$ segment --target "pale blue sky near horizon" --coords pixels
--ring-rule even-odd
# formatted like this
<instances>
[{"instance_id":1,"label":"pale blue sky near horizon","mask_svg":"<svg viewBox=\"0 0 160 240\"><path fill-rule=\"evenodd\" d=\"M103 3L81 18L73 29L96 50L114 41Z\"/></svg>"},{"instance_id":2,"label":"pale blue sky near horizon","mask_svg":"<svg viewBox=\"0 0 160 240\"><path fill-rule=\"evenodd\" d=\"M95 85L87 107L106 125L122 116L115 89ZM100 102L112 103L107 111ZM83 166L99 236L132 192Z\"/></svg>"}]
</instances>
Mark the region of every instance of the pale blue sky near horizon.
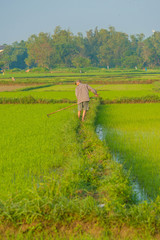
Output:
<instances>
[{"instance_id":1,"label":"pale blue sky near horizon","mask_svg":"<svg viewBox=\"0 0 160 240\"><path fill-rule=\"evenodd\" d=\"M107 29L111 26L115 27L116 31L124 32L129 35L143 33L147 38L153 34L152 30L160 31L160 15L159 11L160 7L160 0L86 0L26 0L28 1L20 0L0 0L0 45L5 44L11 44L16 41L26 40L33 34L38 35L41 31L52 35L56 26L61 26L62 29L69 29L75 36L79 31L85 36L86 32L96 27L100 30L102 28Z\"/></svg>"}]
</instances>

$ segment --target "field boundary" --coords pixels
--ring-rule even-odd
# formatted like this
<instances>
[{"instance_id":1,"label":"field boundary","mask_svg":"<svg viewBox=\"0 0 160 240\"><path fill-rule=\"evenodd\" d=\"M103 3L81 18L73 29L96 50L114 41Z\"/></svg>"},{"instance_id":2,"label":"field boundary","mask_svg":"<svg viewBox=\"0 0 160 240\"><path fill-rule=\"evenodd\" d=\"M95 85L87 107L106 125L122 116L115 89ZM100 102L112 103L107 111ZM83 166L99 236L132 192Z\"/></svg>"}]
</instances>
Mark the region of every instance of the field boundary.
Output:
<instances>
[{"instance_id":1,"label":"field boundary","mask_svg":"<svg viewBox=\"0 0 160 240\"><path fill-rule=\"evenodd\" d=\"M0 97L0 104L47 104L66 103L76 103L76 100L71 100L67 98L59 99L51 99L39 98L35 98L31 95L27 96L21 97L7 98L9 97ZM128 98L130 97L124 97L117 99L112 99L114 100L108 99L104 99L100 97L100 103L103 104L123 104L127 103L132 104L143 103L141 104L150 103L159 103L160 101L160 96L156 95L147 95L149 96L139 97L134 97Z\"/></svg>"},{"instance_id":2,"label":"field boundary","mask_svg":"<svg viewBox=\"0 0 160 240\"><path fill-rule=\"evenodd\" d=\"M160 97L157 95L147 95L149 96L139 97L124 97L117 99L109 100L111 99L102 99L101 97L101 104L119 104L117 103L121 104L126 103L132 104L136 103L134 104L139 103L156 103L160 102Z\"/></svg>"},{"instance_id":3,"label":"field boundary","mask_svg":"<svg viewBox=\"0 0 160 240\"><path fill-rule=\"evenodd\" d=\"M0 104L49 104L66 103L75 103L77 102L72 100L66 99L47 99L37 98L37 99L30 95L30 96L19 97L11 98L1 97L0 100Z\"/></svg>"}]
</instances>

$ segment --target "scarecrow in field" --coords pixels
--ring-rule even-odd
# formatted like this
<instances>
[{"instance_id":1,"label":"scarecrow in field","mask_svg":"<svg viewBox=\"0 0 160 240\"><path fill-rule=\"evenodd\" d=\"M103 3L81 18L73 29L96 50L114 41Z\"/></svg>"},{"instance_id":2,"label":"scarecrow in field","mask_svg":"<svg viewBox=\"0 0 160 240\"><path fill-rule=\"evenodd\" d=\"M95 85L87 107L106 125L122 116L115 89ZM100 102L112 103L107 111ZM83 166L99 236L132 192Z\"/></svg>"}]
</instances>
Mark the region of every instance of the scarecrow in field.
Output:
<instances>
[{"instance_id":1,"label":"scarecrow in field","mask_svg":"<svg viewBox=\"0 0 160 240\"><path fill-rule=\"evenodd\" d=\"M95 89L94 89L88 85L86 84L82 84L80 80L77 80L75 84L77 85L76 90L75 88L75 93L77 98L78 110L78 118L80 119L82 109L83 109L82 120L83 122L86 114L86 111L89 110L89 91L93 92L96 97L98 97L98 95Z\"/></svg>"}]
</instances>

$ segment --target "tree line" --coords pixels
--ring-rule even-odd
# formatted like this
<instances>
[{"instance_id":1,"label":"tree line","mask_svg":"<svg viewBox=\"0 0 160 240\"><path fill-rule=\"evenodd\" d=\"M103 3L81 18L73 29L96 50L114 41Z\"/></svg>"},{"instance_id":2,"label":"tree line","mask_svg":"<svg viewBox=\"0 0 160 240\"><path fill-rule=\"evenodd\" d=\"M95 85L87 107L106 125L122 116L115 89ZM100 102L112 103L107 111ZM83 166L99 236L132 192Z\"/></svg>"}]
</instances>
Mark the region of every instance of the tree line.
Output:
<instances>
[{"instance_id":1,"label":"tree line","mask_svg":"<svg viewBox=\"0 0 160 240\"><path fill-rule=\"evenodd\" d=\"M36 67L40 67L49 69L57 67L76 67L80 68L87 67L100 67L113 68L115 67L132 68L138 67L139 68L147 67L152 68L160 67L160 32L154 32L153 35L145 39L144 34L138 34L129 36L125 33L116 31L114 27L109 27L109 29L102 29L98 30L98 28L86 32L85 38L81 32L75 35L69 30L64 30L59 26L57 26L54 31L53 35L41 32L37 35L31 35L27 41L15 42L11 45L5 45L4 51L0 53L0 69L11 69L16 68L23 69Z\"/></svg>"}]
</instances>

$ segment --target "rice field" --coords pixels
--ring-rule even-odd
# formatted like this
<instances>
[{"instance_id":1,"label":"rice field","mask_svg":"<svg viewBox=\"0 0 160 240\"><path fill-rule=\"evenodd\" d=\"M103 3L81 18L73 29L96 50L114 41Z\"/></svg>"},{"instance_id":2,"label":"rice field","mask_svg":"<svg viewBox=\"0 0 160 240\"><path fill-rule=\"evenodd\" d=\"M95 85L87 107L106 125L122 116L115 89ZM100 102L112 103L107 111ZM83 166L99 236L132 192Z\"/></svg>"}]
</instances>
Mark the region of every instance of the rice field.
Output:
<instances>
[{"instance_id":1,"label":"rice field","mask_svg":"<svg viewBox=\"0 0 160 240\"><path fill-rule=\"evenodd\" d=\"M57 99L55 100L65 99L72 100L72 101L76 100L75 93L76 92L63 91L65 92L41 92L25 91L18 91L14 92L6 92L0 93L0 98L19 98L24 97L31 96L36 99Z\"/></svg>"},{"instance_id":2,"label":"rice field","mask_svg":"<svg viewBox=\"0 0 160 240\"><path fill-rule=\"evenodd\" d=\"M128 104L118 104L112 105L100 106L99 113L97 120L97 124L101 124L104 130L105 135L105 139L109 147L118 160L124 164L128 170L130 169L133 177L140 183L142 189L144 188L149 197L154 198L159 194L160 178L160 110L160 103L154 104L136 104L132 105Z\"/></svg>"},{"instance_id":3,"label":"rice field","mask_svg":"<svg viewBox=\"0 0 160 240\"><path fill-rule=\"evenodd\" d=\"M38 165L41 169L42 166L42 159L47 157L46 166L49 169L48 165L52 160L54 150L50 145L51 133L53 137L53 142L57 135L58 134L54 131L49 134L46 131L53 128L58 129L66 124L68 111L60 114L57 117L64 115L61 119L54 123L46 119L46 114L64 106L63 104L45 105L44 106L40 104L40 106L26 105L22 105L18 106L14 105L1 106L1 142L1 159L6 159L1 166L3 174L7 174L3 178L7 179L11 182L15 182L15 186L17 186L16 182L26 178L25 185L30 184L33 177L29 172L31 170L27 170L25 176L18 178L13 176L21 159L26 159L25 166L32 166L32 164ZM140 170L137 159L148 159L147 165L149 170L151 169L148 163L150 158L152 161L152 165L156 163L156 158L159 153L158 146L159 142L156 141L159 133L159 124L153 132L153 126L149 124L156 118L158 117L158 110L159 104L149 104L145 105L116 105L114 106L108 105L100 107L100 113L98 116L98 122L104 125L104 127L107 131L106 141L114 152L122 152L125 156L127 151L128 155L132 160L124 161L128 168L132 168L133 174L144 187L148 189L147 192L149 196L155 196L159 193L155 186L155 179L151 177L152 181L147 182L148 177L145 181L145 174L147 170L144 170L144 174L137 172ZM34 97L36 99L54 99L59 100L66 99L74 102L76 101L75 92L75 85L71 84L53 85L46 85L23 88L19 90L10 92L1 92L0 97L8 99L20 98L30 96ZM127 97L132 98L149 96L155 94L155 95L160 94L154 91L159 86L156 82L152 84L113 84L107 85L91 84L91 86L97 90L102 99L108 99L113 100ZM8 174L3 165L5 162L9 162L8 170L11 174L10 168L16 169L11 177L5 178ZM153 176L157 175L158 168L152 168L152 175L149 171L148 175ZM38 167L33 174L37 178L42 175ZM37 140L41 144L44 151L38 153L38 148ZM4 190L8 191L6 187L11 185L2 181L2 185ZM42 132L38 139L36 134L39 130L40 128ZM25 156L31 156L30 164ZM52 148L49 156L46 149ZM72 117L76 115L76 110L72 111ZM15 143L18 150L22 149L22 152L16 151L16 146L11 143ZM10 132L10 138L6 137L7 132ZM119 120L121 123L124 119L124 126L119 124ZM36 132L31 135L32 127ZM122 146L124 141L128 143L128 145ZM131 143L127 140L123 140L126 138L131 139ZM6 148L10 155L11 156L6 155ZM142 148L147 145L147 149L147 151ZM154 147L155 157L152 156ZM121 151L114 146L121 147ZM141 139L142 143L141 143L136 139ZM122 131L126 126L127 130ZM120 128L122 126L122 130L116 130ZM30 148L30 153L26 150ZM34 159L39 159L37 163ZM150 116L154 117L151 121ZM134 164L128 164L134 161ZM36 147L33 146L35 141ZM93 96L92 92L89 96ZM42 114L44 108L44 116ZM12 130L16 128L16 132ZM154 186L155 190L151 187ZM50 126L47 124L53 124ZM20 139L24 139L24 142ZM152 146L150 149L148 146ZM45 136L50 136L49 138Z\"/></svg>"},{"instance_id":4,"label":"rice field","mask_svg":"<svg viewBox=\"0 0 160 240\"><path fill-rule=\"evenodd\" d=\"M103 100L107 100L111 101L118 100L126 98L131 99L137 98L141 98L142 99L146 97L150 98L151 96L160 97L160 92L158 91L154 91L156 90L158 85L154 84L122 84L100 85L90 84L90 86L96 89L99 95ZM75 92L75 87L77 87L73 84L51 85L47 85L47 87L45 83L44 87L43 85L39 86L27 87L10 92L0 92L0 98L20 98L24 97L31 96L36 99L56 99L54 100L66 99L69 101L76 101ZM90 91L90 97L94 96Z\"/></svg>"},{"instance_id":5,"label":"rice field","mask_svg":"<svg viewBox=\"0 0 160 240\"><path fill-rule=\"evenodd\" d=\"M4 75L0 74L0 82L7 83L7 84L12 83L12 77L14 77L15 78L17 83L63 83L74 82L79 78L83 80L84 82L88 82L92 83L94 82L98 83L103 84L103 82L108 83L116 83L121 82L125 83L129 82L134 83L138 82L139 83L150 82L158 81L160 78L160 73L159 69L156 70L148 69L146 73L143 69L136 70L116 69L112 69L108 70L104 68L99 68L71 69L65 69L61 68L63 69L54 69L49 72L34 72L32 71L27 73L24 71L15 72L11 70L6 71Z\"/></svg>"},{"instance_id":6,"label":"rice field","mask_svg":"<svg viewBox=\"0 0 160 240\"><path fill-rule=\"evenodd\" d=\"M68 239L73 237L75 240L83 228L82 236L89 239L95 236L86 229L85 224L90 224L89 229L102 228L98 234L100 240L103 236L105 229L105 217L108 212L117 207L123 206L132 200L131 189L127 184L127 180L122 174L122 168L118 166L114 169L115 172L113 176L105 173L109 168L111 169L115 166L113 162L109 160L109 154L103 148L103 144L96 137L93 124L97 101L90 111L91 116L86 119L86 125L79 122L77 118L77 109L76 107L67 111L60 112L47 118L47 114L60 108L67 106L67 104L17 104L0 105L0 129L1 133L0 144L0 183L1 187L0 206L0 219L2 224L0 232L2 237L12 239L14 230L15 239L21 236L21 239L36 239L37 235L42 239L45 235L47 239L66 239L65 230L70 229ZM118 176L121 185L121 194L119 194L119 187L113 183ZM106 192L114 198L112 205L106 196ZM61 227L65 228L62 232Z\"/></svg>"},{"instance_id":7,"label":"rice field","mask_svg":"<svg viewBox=\"0 0 160 240\"><path fill-rule=\"evenodd\" d=\"M65 134L65 129L68 128L69 120L72 119L72 127L76 126L75 115L75 108L69 111L63 111L53 117L48 118L47 114L63 107L67 106L67 104L33 105L30 104L26 105L0 105L0 130L1 134L0 141L0 175L1 197L3 201L13 194L18 193L27 189L32 189L33 187L45 182L45 177L49 175L52 176L57 169L66 164L67 148L67 137Z\"/></svg>"},{"instance_id":8,"label":"rice field","mask_svg":"<svg viewBox=\"0 0 160 240\"><path fill-rule=\"evenodd\" d=\"M105 239L106 235L108 239L123 239L124 230L130 234L132 227L143 229L144 240L147 228L151 235L153 231L160 232L159 206L160 166L160 111L159 113L160 103L132 104L111 104L103 105L107 99L111 100L143 98L149 98L149 96L160 96L159 87L159 81L150 83L150 80L157 80L160 71L137 72L109 71L82 72L83 79L96 89L102 100L93 99L84 124L77 118L77 106L65 111L60 112L47 118L47 114L67 106L76 101L74 81L79 77L79 72L73 73L68 72L36 74L30 73L30 77L24 73L17 73L17 79L21 82L36 82L42 85L28 85L12 89L12 91L7 92L6 87L0 93L0 99L13 99L12 103L20 103L15 99L26 98L25 104L0 104L0 189L0 220L8 231L8 222L18 226L22 226L28 230L24 231L18 230L22 234L20 239L28 239L23 236L29 236L33 239L34 233L39 235L42 240L45 232L46 239L67 239ZM131 172L132 181L136 180L145 191L151 202L138 203L136 194L132 190L128 176ZM105 138L105 143L99 140L94 130L98 124L103 127L103 131ZM149 81L149 84L129 84L129 81L144 81ZM50 100L59 100L58 104L44 101L42 105L39 99ZM106 83L119 80L119 84L101 84L97 82L102 80ZM1 81L10 81L10 73L5 80L1 77ZM113 160L110 151L116 158L117 162ZM135 239L140 239L137 231ZM16 231L14 225L10 232ZM69 235L63 235L66 229ZM38 101L32 102L32 97ZM0 234L6 231L2 228ZM94 237L95 230L98 237ZM31 236L27 232L31 230ZM34 227L32 224L39 224ZM90 92L90 97L94 96Z\"/></svg>"},{"instance_id":9,"label":"rice field","mask_svg":"<svg viewBox=\"0 0 160 240\"><path fill-rule=\"evenodd\" d=\"M143 91L152 91L155 84L89 84L90 86L94 88L98 91ZM40 88L33 87L33 89L32 91L67 91L74 91L75 89L75 85L73 84L60 84L56 85L57 84L49 86L44 85L44 87L41 86Z\"/></svg>"}]
</instances>

